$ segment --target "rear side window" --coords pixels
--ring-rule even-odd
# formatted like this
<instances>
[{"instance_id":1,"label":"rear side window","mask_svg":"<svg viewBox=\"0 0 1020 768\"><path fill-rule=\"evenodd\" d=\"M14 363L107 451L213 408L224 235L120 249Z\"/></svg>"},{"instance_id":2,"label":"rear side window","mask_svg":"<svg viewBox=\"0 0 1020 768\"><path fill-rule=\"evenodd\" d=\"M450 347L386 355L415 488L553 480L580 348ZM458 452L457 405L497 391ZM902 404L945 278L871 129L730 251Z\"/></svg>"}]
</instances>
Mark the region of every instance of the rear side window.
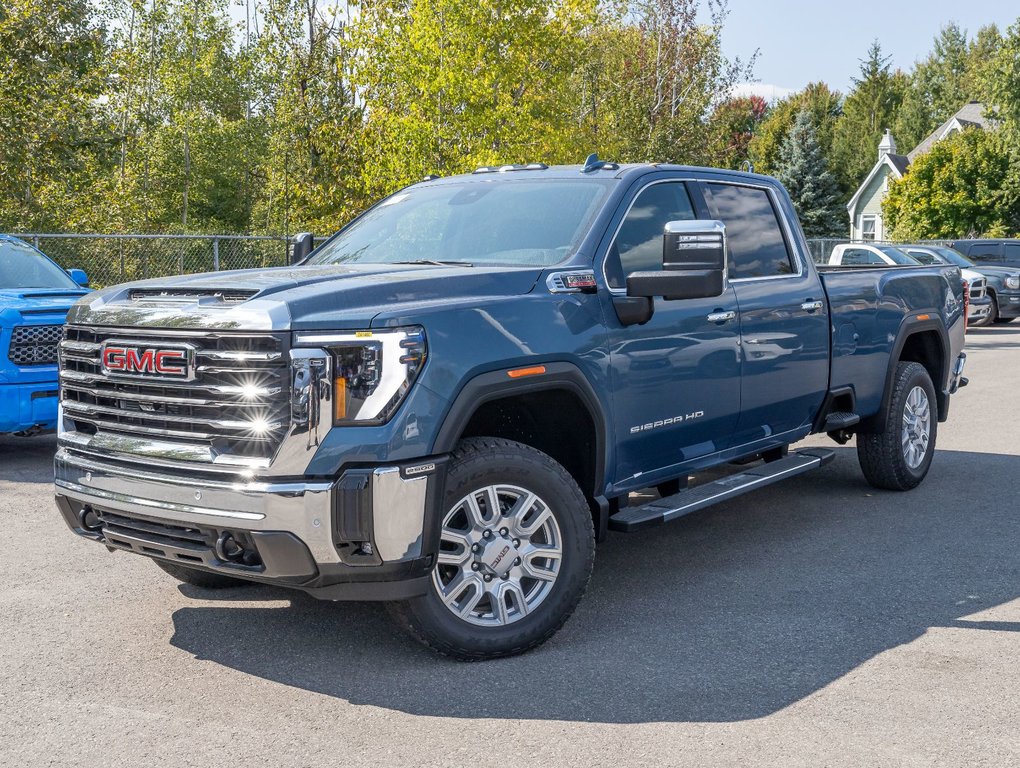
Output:
<instances>
[{"instance_id":1,"label":"rear side window","mask_svg":"<svg viewBox=\"0 0 1020 768\"><path fill-rule=\"evenodd\" d=\"M927 252L918 250L907 250L906 253L923 264L928 265L936 264L936 257ZM938 263L943 263L940 258Z\"/></svg>"},{"instance_id":2,"label":"rear side window","mask_svg":"<svg viewBox=\"0 0 1020 768\"><path fill-rule=\"evenodd\" d=\"M844 250L840 264L844 266L857 266L879 264L883 263L879 255L867 249L855 248Z\"/></svg>"},{"instance_id":3,"label":"rear side window","mask_svg":"<svg viewBox=\"0 0 1020 768\"><path fill-rule=\"evenodd\" d=\"M1005 262L1011 266L1020 266L1020 242L1016 243L1007 243L1003 244L1003 257Z\"/></svg>"},{"instance_id":4,"label":"rear side window","mask_svg":"<svg viewBox=\"0 0 1020 768\"><path fill-rule=\"evenodd\" d=\"M779 220L768 193L764 189L716 183L705 184L707 201L714 215L725 224L729 255L729 275L731 279L767 277L791 274L795 271Z\"/></svg>"},{"instance_id":5,"label":"rear side window","mask_svg":"<svg viewBox=\"0 0 1020 768\"><path fill-rule=\"evenodd\" d=\"M663 237L667 222L692 220L696 217L684 182L664 182L653 184L640 191L626 215L607 257L606 269L609 285L615 288L624 287L627 275L637 271L653 271L662 269Z\"/></svg>"},{"instance_id":6,"label":"rear side window","mask_svg":"<svg viewBox=\"0 0 1020 768\"><path fill-rule=\"evenodd\" d=\"M974 261L979 262L1002 262L1000 247L998 243L979 243L970 244L968 256Z\"/></svg>"}]
</instances>

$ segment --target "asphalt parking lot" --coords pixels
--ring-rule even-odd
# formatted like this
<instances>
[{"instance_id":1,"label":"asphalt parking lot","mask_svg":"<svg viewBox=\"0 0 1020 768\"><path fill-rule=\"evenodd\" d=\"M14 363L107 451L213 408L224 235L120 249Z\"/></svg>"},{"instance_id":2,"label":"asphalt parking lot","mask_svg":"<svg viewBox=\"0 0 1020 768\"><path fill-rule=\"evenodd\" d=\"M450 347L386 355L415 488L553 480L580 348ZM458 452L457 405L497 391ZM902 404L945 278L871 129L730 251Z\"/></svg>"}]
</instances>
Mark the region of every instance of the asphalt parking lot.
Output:
<instances>
[{"instance_id":1,"label":"asphalt parking lot","mask_svg":"<svg viewBox=\"0 0 1020 768\"><path fill-rule=\"evenodd\" d=\"M0 516L5 532L0 567L0 766L268 765L273 766L614 766L618 765L957 766L1020 765L1020 521L1013 488L1020 477L1020 324L972 332L968 339L970 387L954 398L950 422L940 426L937 456L926 484L907 495L875 491L864 483L851 445L827 468L644 534L616 535L600 547L588 596L564 630L539 651L510 660L470 665L445 660L420 648L392 627L381 605L324 603L260 586L213 593L179 585L144 558L107 551L70 535L54 509L50 481L54 438L0 438Z\"/></svg>"}]
</instances>

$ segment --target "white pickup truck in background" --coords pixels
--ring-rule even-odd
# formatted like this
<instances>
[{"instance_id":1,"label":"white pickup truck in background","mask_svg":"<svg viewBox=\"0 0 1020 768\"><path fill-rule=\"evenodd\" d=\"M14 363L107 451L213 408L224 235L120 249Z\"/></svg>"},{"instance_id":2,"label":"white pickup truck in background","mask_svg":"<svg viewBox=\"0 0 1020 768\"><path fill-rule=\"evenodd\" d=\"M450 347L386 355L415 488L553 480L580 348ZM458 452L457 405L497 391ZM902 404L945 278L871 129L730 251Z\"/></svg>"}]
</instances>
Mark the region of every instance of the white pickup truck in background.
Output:
<instances>
[{"instance_id":1,"label":"white pickup truck in background","mask_svg":"<svg viewBox=\"0 0 1020 768\"><path fill-rule=\"evenodd\" d=\"M925 263L903 250L889 245L880 245L847 243L834 246L828 261L828 265L849 267L856 266L920 265ZM968 325L978 325L989 316L991 306L991 301L987 294L987 281L984 275L974 270L960 268L969 302L968 317Z\"/></svg>"}]
</instances>

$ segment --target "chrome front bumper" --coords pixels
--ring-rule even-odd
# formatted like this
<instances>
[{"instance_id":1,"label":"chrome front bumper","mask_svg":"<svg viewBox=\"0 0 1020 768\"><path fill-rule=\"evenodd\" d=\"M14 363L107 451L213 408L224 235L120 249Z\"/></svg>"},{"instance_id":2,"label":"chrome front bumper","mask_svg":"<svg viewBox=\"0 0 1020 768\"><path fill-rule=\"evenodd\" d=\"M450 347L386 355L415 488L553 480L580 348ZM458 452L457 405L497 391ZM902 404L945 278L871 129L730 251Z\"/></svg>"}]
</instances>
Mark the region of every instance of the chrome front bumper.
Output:
<instances>
[{"instance_id":1,"label":"chrome front bumper","mask_svg":"<svg viewBox=\"0 0 1020 768\"><path fill-rule=\"evenodd\" d=\"M434 516L442 486L443 461L430 459L427 464L348 470L337 481L305 482L270 482L193 479L157 470L138 470L60 449L55 457L55 483L58 506L73 532L111 547L258 581L286 581L321 597L336 599L373 599L372 590L318 591L339 583L421 579L430 569L438 542ZM224 559L208 545L182 550L177 540L159 536L170 526L174 531L193 529L213 537L230 532L259 550L259 566L254 568ZM124 515L133 527L124 535L111 533L115 526L101 524L103 514L119 520ZM100 515L85 519L89 509Z\"/></svg>"}]
</instances>

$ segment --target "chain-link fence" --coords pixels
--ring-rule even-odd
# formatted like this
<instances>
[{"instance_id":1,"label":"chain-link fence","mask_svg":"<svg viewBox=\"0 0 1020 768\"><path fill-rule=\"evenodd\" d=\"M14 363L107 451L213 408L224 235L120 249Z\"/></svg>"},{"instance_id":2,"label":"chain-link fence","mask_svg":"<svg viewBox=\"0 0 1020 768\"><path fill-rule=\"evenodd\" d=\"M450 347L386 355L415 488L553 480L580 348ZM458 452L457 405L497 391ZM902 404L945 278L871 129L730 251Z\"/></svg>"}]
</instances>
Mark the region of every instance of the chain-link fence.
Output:
<instances>
[{"instance_id":1,"label":"chain-link fence","mask_svg":"<svg viewBox=\"0 0 1020 768\"><path fill-rule=\"evenodd\" d=\"M275 267L290 264L295 239L282 236L207 235L79 234L27 233L15 235L36 246L66 269L79 268L88 272L91 285L101 287L134 280L183 274L234 269ZM833 249L838 244L863 243L845 238L815 238L806 240L815 263L826 264ZM890 241L868 241L873 245L899 245ZM946 245L949 241L923 241L930 245ZM316 245L322 238L315 238Z\"/></svg>"},{"instance_id":2,"label":"chain-link fence","mask_svg":"<svg viewBox=\"0 0 1020 768\"><path fill-rule=\"evenodd\" d=\"M66 269L78 268L88 272L91 286L100 287L141 279L211 271L282 266L290 263L293 239L281 236L195 235L127 235L27 233L16 235L44 252Z\"/></svg>"},{"instance_id":3,"label":"chain-link fence","mask_svg":"<svg viewBox=\"0 0 1020 768\"><path fill-rule=\"evenodd\" d=\"M904 245L904 242L884 241L869 241L853 240L846 238L808 238L807 242L812 259L818 264L827 264L835 246L843 244L886 245L895 247ZM910 244L918 245L947 246L952 241L940 240L928 240L926 241L914 241Z\"/></svg>"}]
</instances>

